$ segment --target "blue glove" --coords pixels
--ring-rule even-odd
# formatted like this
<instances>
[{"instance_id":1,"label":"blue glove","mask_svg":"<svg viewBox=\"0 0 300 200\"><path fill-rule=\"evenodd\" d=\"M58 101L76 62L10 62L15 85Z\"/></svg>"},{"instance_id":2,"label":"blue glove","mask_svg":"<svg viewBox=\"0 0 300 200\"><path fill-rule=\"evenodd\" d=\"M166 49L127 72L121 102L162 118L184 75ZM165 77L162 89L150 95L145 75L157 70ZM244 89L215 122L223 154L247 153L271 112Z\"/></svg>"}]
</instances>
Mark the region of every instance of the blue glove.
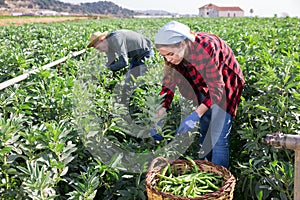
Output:
<instances>
[{"instance_id":1,"label":"blue glove","mask_svg":"<svg viewBox=\"0 0 300 200\"><path fill-rule=\"evenodd\" d=\"M191 130L195 127L197 122L199 121L200 117L196 111L193 112L182 121L179 127L176 131L175 134L184 134Z\"/></svg>"},{"instance_id":2,"label":"blue glove","mask_svg":"<svg viewBox=\"0 0 300 200\"><path fill-rule=\"evenodd\" d=\"M154 127L153 126L150 130L150 134L154 140L158 140L159 141L163 140L163 137L161 135L157 134L156 128ZM159 120L157 124L157 126L161 126L162 124L162 120Z\"/></svg>"}]
</instances>

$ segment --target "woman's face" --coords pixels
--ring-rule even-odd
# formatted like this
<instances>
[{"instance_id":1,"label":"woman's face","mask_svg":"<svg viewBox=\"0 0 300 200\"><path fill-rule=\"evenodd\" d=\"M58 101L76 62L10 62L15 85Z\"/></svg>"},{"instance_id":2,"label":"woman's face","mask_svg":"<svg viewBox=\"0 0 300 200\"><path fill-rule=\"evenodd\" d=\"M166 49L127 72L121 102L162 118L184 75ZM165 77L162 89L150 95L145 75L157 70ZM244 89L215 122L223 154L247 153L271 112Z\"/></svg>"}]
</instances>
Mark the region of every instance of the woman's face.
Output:
<instances>
[{"instance_id":1,"label":"woman's face","mask_svg":"<svg viewBox=\"0 0 300 200\"><path fill-rule=\"evenodd\" d=\"M178 65L183 59L185 54L185 50L186 46L184 42L180 42L182 43L180 45L175 47L176 46L163 46L157 49L162 56L169 62L175 65Z\"/></svg>"}]
</instances>

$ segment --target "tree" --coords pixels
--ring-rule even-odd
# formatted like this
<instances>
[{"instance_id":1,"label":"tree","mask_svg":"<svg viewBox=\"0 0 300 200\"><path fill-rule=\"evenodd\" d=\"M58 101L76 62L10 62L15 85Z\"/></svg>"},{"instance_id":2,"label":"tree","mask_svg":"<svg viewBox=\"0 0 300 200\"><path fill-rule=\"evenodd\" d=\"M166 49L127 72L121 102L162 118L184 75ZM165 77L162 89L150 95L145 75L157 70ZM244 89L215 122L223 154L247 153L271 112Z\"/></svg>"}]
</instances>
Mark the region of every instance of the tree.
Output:
<instances>
[{"instance_id":1,"label":"tree","mask_svg":"<svg viewBox=\"0 0 300 200\"><path fill-rule=\"evenodd\" d=\"M254 11L251 7L250 11L251 17L252 15L254 12Z\"/></svg>"}]
</instances>

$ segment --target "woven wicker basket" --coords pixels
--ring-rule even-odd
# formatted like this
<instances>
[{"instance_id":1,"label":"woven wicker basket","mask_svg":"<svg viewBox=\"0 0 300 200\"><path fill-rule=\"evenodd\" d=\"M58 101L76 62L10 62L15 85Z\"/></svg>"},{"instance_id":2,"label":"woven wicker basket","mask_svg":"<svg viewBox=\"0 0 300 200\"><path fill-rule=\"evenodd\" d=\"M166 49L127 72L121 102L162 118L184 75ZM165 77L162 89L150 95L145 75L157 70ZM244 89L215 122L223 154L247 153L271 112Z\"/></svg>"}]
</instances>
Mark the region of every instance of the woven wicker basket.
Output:
<instances>
[{"instance_id":1,"label":"woven wicker basket","mask_svg":"<svg viewBox=\"0 0 300 200\"><path fill-rule=\"evenodd\" d=\"M158 157L153 160L150 166L146 175L146 185L148 200L171 200L173 199L184 200L233 200L233 194L236 181L235 177L224 167L219 165L214 164L210 162L202 160L195 160L196 165L197 164L199 171L209 172L213 172L217 175L223 175L225 181L224 185L214 192L206 194L202 196L194 198L191 198L176 196L172 194L163 192L156 190L154 186L158 183L159 178L158 178L157 174L161 172L162 170L167 164L169 162L171 166L176 166L178 173L183 172L185 163L188 165L188 170L194 167L193 166L192 163L187 160L180 160L168 161L162 157ZM157 165L160 161L161 163Z\"/></svg>"}]
</instances>

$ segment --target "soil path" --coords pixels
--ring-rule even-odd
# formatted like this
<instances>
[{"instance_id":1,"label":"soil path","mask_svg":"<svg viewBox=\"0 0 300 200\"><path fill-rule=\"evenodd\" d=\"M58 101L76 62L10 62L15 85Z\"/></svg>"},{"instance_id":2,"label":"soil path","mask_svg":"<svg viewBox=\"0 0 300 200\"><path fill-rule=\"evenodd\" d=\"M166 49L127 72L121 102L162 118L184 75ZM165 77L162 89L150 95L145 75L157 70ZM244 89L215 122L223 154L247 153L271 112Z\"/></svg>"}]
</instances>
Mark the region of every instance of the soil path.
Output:
<instances>
[{"instance_id":1,"label":"soil path","mask_svg":"<svg viewBox=\"0 0 300 200\"><path fill-rule=\"evenodd\" d=\"M70 21L74 21L83 20L92 19L92 17L39 17L41 18L35 17L20 17L18 18L6 18L0 19L0 26L19 25L21 25L27 23L46 23L57 22Z\"/></svg>"}]
</instances>

